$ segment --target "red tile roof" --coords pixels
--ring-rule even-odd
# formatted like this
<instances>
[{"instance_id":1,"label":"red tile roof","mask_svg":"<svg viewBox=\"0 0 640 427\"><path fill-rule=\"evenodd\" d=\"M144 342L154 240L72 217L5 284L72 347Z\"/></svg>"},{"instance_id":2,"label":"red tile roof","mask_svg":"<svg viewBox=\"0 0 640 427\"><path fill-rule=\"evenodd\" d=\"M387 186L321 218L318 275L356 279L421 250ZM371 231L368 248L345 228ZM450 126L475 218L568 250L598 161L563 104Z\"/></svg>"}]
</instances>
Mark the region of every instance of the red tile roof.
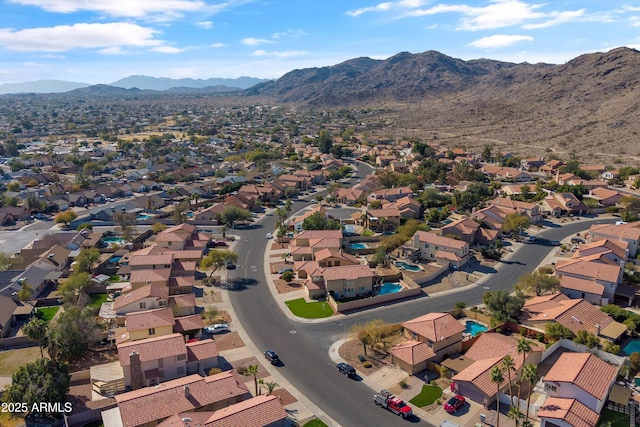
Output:
<instances>
[{"instance_id":1,"label":"red tile roof","mask_svg":"<svg viewBox=\"0 0 640 427\"><path fill-rule=\"evenodd\" d=\"M436 356L436 354L426 343L417 341L406 341L391 348L389 351L394 357L413 366L430 359Z\"/></svg>"},{"instance_id":2,"label":"red tile roof","mask_svg":"<svg viewBox=\"0 0 640 427\"><path fill-rule=\"evenodd\" d=\"M466 242L439 235L435 233L431 232L420 231L416 231L416 234L413 236L417 235L420 243L426 243L441 246L441 249L452 248L456 249L460 249L464 248L467 244ZM414 240L414 236L413 238L410 240Z\"/></svg>"},{"instance_id":3,"label":"red tile roof","mask_svg":"<svg viewBox=\"0 0 640 427\"><path fill-rule=\"evenodd\" d=\"M216 344L213 339L208 339L204 340L186 343L187 361L190 362L200 360L204 360L215 357L219 356L219 352Z\"/></svg>"},{"instance_id":4,"label":"red tile roof","mask_svg":"<svg viewBox=\"0 0 640 427\"><path fill-rule=\"evenodd\" d=\"M404 328L434 342L449 338L464 331L464 326L448 313L430 313L425 315L408 321L402 324Z\"/></svg>"},{"instance_id":5,"label":"red tile roof","mask_svg":"<svg viewBox=\"0 0 640 427\"><path fill-rule=\"evenodd\" d=\"M114 397L118 405L123 427L135 427L158 420L162 420L177 413L193 410L230 399L247 397L251 394L244 383L233 370L205 377L196 374L162 383L156 386L144 388L121 394Z\"/></svg>"},{"instance_id":6,"label":"red tile roof","mask_svg":"<svg viewBox=\"0 0 640 427\"><path fill-rule=\"evenodd\" d=\"M573 427L592 427L596 425L600 415L575 399L552 397L546 400L543 405L538 411L537 416L541 418L560 420Z\"/></svg>"},{"instance_id":7,"label":"red tile roof","mask_svg":"<svg viewBox=\"0 0 640 427\"><path fill-rule=\"evenodd\" d=\"M277 396L260 395L232 405L214 412L206 422L204 427L260 427L274 423L286 419L288 415Z\"/></svg>"},{"instance_id":8,"label":"red tile roof","mask_svg":"<svg viewBox=\"0 0 640 427\"><path fill-rule=\"evenodd\" d=\"M115 299L113 307L114 310L124 307L132 303L134 303L150 297L154 297L159 300L167 300L168 298L169 291L166 285L156 284L149 284L141 287L135 290L122 294Z\"/></svg>"},{"instance_id":9,"label":"red tile roof","mask_svg":"<svg viewBox=\"0 0 640 427\"><path fill-rule=\"evenodd\" d=\"M129 332L142 330L152 328L157 328L165 326L173 326L175 322L172 308L166 308L144 311L127 314L126 319L126 330Z\"/></svg>"},{"instance_id":10,"label":"red tile roof","mask_svg":"<svg viewBox=\"0 0 640 427\"><path fill-rule=\"evenodd\" d=\"M577 278L565 275L560 280L560 285L561 289L568 289L598 295L601 297L603 296L605 290L604 286L599 284L593 280L589 280Z\"/></svg>"},{"instance_id":11,"label":"red tile roof","mask_svg":"<svg viewBox=\"0 0 640 427\"><path fill-rule=\"evenodd\" d=\"M128 366L130 363L130 355L134 350L139 354L141 362L162 359L187 353L184 337L180 334L167 335L135 341L122 343L117 345L119 361L121 366Z\"/></svg>"},{"instance_id":12,"label":"red tile roof","mask_svg":"<svg viewBox=\"0 0 640 427\"><path fill-rule=\"evenodd\" d=\"M203 318L198 314L186 316L175 318L174 331L179 332L198 330L204 328Z\"/></svg>"},{"instance_id":13,"label":"red tile roof","mask_svg":"<svg viewBox=\"0 0 640 427\"><path fill-rule=\"evenodd\" d=\"M323 269L323 275L326 281L341 280L356 280L360 278L373 278L374 274L370 267L367 265L350 265L346 266L328 267Z\"/></svg>"},{"instance_id":14,"label":"red tile roof","mask_svg":"<svg viewBox=\"0 0 640 427\"><path fill-rule=\"evenodd\" d=\"M563 353L551 368L544 378L544 382L572 383L599 400L605 400L611 386L616 379L619 367L608 363L589 353Z\"/></svg>"}]
</instances>

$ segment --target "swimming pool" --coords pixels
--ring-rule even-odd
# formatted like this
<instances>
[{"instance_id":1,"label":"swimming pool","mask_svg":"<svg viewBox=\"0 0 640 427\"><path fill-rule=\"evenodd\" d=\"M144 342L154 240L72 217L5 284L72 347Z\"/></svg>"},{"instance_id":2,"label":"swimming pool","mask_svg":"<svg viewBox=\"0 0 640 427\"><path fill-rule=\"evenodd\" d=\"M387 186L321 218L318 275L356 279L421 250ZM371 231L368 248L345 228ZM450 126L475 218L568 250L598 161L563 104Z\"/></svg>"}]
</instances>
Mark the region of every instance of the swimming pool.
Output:
<instances>
[{"instance_id":1,"label":"swimming pool","mask_svg":"<svg viewBox=\"0 0 640 427\"><path fill-rule=\"evenodd\" d=\"M410 264L404 262L398 261L397 262L396 260L395 265L405 270L412 271L417 272L415 271L420 271L420 267L416 265Z\"/></svg>"},{"instance_id":2,"label":"swimming pool","mask_svg":"<svg viewBox=\"0 0 640 427\"><path fill-rule=\"evenodd\" d=\"M627 355L631 355L631 353L636 352L640 352L640 340L636 339L632 339L628 344L623 347L622 351Z\"/></svg>"},{"instance_id":3,"label":"swimming pool","mask_svg":"<svg viewBox=\"0 0 640 427\"><path fill-rule=\"evenodd\" d=\"M370 247L367 244L363 243L352 243L349 245L349 249L366 249Z\"/></svg>"},{"instance_id":4,"label":"swimming pool","mask_svg":"<svg viewBox=\"0 0 640 427\"><path fill-rule=\"evenodd\" d=\"M154 215L148 214L138 214L136 217L137 220L145 220L154 218Z\"/></svg>"},{"instance_id":5,"label":"swimming pool","mask_svg":"<svg viewBox=\"0 0 640 427\"><path fill-rule=\"evenodd\" d=\"M394 293L398 292L403 289L403 285L398 282L387 282L383 283L380 289L380 294L387 294Z\"/></svg>"},{"instance_id":6,"label":"swimming pool","mask_svg":"<svg viewBox=\"0 0 640 427\"><path fill-rule=\"evenodd\" d=\"M102 240L110 246L123 246L126 242L127 241L123 239L118 237L112 236L107 236L102 238Z\"/></svg>"},{"instance_id":7,"label":"swimming pool","mask_svg":"<svg viewBox=\"0 0 640 427\"><path fill-rule=\"evenodd\" d=\"M467 320L465 323L465 333L472 335L470 336L475 336L483 332L487 331L487 327L475 321L471 320Z\"/></svg>"},{"instance_id":8,"label":"swimming pool","mask_svg":"<svg viewBox=\"0 0 640 427\"><path fill-rule=\"evenodd\" d=\"M119 262L122 258L121 256L114 256L109 259L109 263L115 264Z\"/></svg>"}]
</instances>

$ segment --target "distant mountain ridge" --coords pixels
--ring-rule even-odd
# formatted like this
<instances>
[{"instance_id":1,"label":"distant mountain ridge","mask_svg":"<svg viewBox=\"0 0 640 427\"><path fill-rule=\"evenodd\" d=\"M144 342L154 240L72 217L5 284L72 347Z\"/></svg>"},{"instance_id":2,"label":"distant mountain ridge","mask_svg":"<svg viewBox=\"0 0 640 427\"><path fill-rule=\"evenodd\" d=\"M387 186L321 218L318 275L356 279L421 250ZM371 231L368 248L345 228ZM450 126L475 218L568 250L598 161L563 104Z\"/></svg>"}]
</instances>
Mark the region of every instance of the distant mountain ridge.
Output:
<instances>
[{"instance_id":1,"label":"distant mountain ridge","mask_svg":"<svg viewBox=\"0 0 640 427\"><path fill-rule=\"evenodd\" d=\"M189 92L199 89L203 89L205 93L228 93L249 88L260 83L268 82L270 80L250 77L240 77L235 79L225 78L193 79L189 78L181 79L161 78L137 75L133 75L107 85L102 84L92 85L87 83L58 80L41 80L19 83L10 83L0 84L0 94L41 93L62 93L97 85L99 91L105 92L104 86L121 88L160 91L169 91L174 93Z\"/></svg>"}]
</instances>

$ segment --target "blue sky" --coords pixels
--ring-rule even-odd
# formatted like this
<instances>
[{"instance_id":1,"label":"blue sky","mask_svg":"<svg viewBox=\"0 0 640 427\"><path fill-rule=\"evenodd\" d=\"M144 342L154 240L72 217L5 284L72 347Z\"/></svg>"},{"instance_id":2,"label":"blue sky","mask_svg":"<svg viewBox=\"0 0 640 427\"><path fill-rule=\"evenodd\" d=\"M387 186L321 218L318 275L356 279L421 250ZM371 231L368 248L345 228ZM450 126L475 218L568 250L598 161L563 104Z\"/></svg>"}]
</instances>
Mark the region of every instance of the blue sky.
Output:
<instances>
[{"instance_id":1,"label":"blue sky","mask_svg":"<svg viewBox=\"0 0 640 427\"><path fill-rule=\"evenodd\" d=\"M621 46L640 48L640 1L610 0L575 1L571 0L400 0L396 1L354 0L229 0L222 2L211 0L0 0L0 83L53 79L92 83L109 83L133 74L178 78L241 77L277 78L294 69L333 65L354 57L383 59L403 51L418 53L433 49L460 59L489 58L512 62L534 62L562 63L581 54L607 50Z\"/></svg>"}]
</instances>

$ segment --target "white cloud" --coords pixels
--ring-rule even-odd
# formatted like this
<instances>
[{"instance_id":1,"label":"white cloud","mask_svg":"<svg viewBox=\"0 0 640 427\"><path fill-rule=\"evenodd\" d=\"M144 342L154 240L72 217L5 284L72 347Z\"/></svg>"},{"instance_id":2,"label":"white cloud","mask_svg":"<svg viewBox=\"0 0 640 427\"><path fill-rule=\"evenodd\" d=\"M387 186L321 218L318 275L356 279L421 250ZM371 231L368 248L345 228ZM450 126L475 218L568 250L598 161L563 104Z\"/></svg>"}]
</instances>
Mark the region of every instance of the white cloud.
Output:
<instances>
[{"instance_id":1,"label":"white cloud","mask_svg":"<svg viewBox=\"0 0 640 427\"><path fill-rule=\"evenodd\" d=\"M214 43L210 45L210 47L215 48L220 48L228 46L224 43L217 42L219 43Z\"/></svg>"},{"instance_id":2,"label":"white cloud","mask_svg":"<svg viewBox=\"0 0 640 427\"><path fill-rule=\"evenodd\" d=\"M462 3L456 4L446 4L442 3L429 7L421 7L428 2L418 0L399 0L401 1L381 3L375 6L362 8L348 11L347 14L355 17L367 13L375 12L392 14L397 18L405 18L431 16L441 14L457 14L461 15L456 29L468 31L488 30L526 24L527 29L544 28L572 21L584 17L585 9L573 11L557 11L543 12L542 8L554 3L536 4L530 3L520 0L489 0L485 6L474 6Z\"/></svg>"},{"instance_id":3,"label":"white cloud","mask_svg":"<svg viewBox=\"0 0 640 427\"><path fill-rule=\"evenodd\" d=\"M108 23L104 24L94 23L83 23L72 25L64 25L52 27L26 29L15 31L8 28L0 29L0 46L9 50L22 51L62 52L74 49L101 49L117 47L154 47L161 46L164 42L153 38L159 32L154 29L129 23Z\"/></svg>"},{"instance_id":4,"label":"white cloud","mask_svg":"<svg viewBox=\"0 0 640 427\"><path fill-rule=\"evenodd\" d=\"M206 2L201 0L108 0L104 1L86 0L8 0L9 2L18 4L38 7L48 12L67 13L86 11L94 12L114 17L120 17L154 19L173 19L181 17L186 13L205 12L215 13L229 6L228 2L213 6L208 6Z\"/></svg>"},{"instance_id":5,"label":"white cloud","mask_svg":"<svg viewBox=\"0 0 640 427\"><path fill-rule=\"evenodd\" d=\"M300 37L307 35L307 33L302 30L294 29L290 29L285 31L273 33L271 36L273 39L277 39L285 37L299 38Z\"/></svg>"},{"instance_id":6,"label":"white cloud","mask_svg":"<svg viewBox=\"0 0 640 427\"><path fill-rule=\"evenodd\" d=\"M252 53L253 56L269 57L282 58L286 58L305 55L309 52L303 51L294 51L296 50L288 51L273 51L257 50Z\"/></svg>"},{"instance_id":7,"label":"white cloud","mask_svg":"<svg viewBox=\"0 0 640 427\"><path fill-rule=\"evenodd\" d=\"M640 17L635 16L630 18L631 25L634 27L640 27Z\"/></svg>"},{"instance_id":8,"label":"white cloud","mask_svg":"<svg viewBox=\"0 0 640 427\"><path fill-rule=\"evenodd\" d=\"M484 37L469 43L469 46L486 49L499 48L508 47L519 43L525 41L534 41L533 37L529 36L519 35L494 35L492 36Z\"/></svg>"},{"instance_id":9,"label":"white cloud","mask_svg":"<svg viewBox=\"0 0 640 427\"><path fill-rule=\"evenodd\" d=\"M158 46L150 49L152 51L158 53L176 54L185 51L182 49L171 46Z\"/></svg>"},{"instance_id":10,"label":"white cloud","mask_svg":"<svg viewBox=\"0 0 640 427\"><path fill-rule=\"evenodd\" d=\"M106 55L123 55L127 53L119 46L115 46L114 47L110 47L97 51L101 54Z\"/></svg>"},{"instance_id":11,"label":"white cloud","mask_svg":"<svg viewBox=\"0 0 640 427\"><path fill-rule=\"evenodd\" d=\"M581 9L576 11L572 11L554 12L550 14L550 18L547 21L535 24L528 24L523 26L524 29L540 29L562 24L573 21L580 18L584 15L585 9Z\"/></svg>"},{"instance_id":12,"label":"white cloud","mask_svg":"<svg viewBox=\"0 0 640 427\"><path fill-rule=\"evenodd\" d=\"M210 21L200 21L202 22L197 22L195 25L198 27L205 29L210 29L213 27L213 23Z\"/></svg>"},{"instance_id":13,"label":"white cloud","mask_svg":"<svg viewBox=\"0 0 640 427\"><path fill-rule=\"evenodd\" d=\"M373 12L384 12L392 10L394 4L390 2L384 2L386 3L381 3L375 6L362 8L357 9L348 11L347 14L351 16L356 17L366 13Z\"/></svg>"},{"instance_id":14,"label":"white cloud","mask_svg":"<svg viewBox=\"0 0 640 427\"><path fill-rule=\"evenodd\" d=\"M275 43L271 40L259 38L249 37L242 40L242 44L250 46L255 46L263 44Z\"/></svg>"}]
</instances>

